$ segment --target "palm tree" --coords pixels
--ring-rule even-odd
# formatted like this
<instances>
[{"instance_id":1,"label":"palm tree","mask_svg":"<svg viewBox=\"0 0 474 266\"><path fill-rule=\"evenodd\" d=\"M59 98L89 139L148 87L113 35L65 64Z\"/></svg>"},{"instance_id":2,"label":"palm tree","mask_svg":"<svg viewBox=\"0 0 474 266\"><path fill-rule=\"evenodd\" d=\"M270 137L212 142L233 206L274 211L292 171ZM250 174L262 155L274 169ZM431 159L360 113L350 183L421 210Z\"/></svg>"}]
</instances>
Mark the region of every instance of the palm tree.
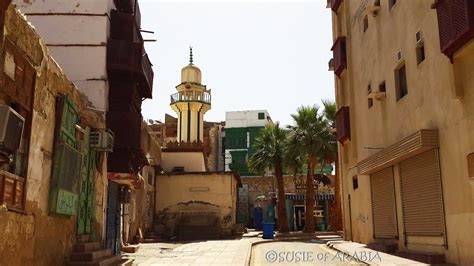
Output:
<instances>
[{"instance_id":1,"label":"palm tree","mask_svg":"<svg viewBox=\"0 0 474 266\"><path fill-rule=\"evenodd\" d=\"M289 231L285 201L285 197L283 177L283 171L285 148L286 144L287 132L277 123L275 124L270 124L260 131L260 136L256 138L253 146L255 150L255 152L249 160L249 167L252 172L259 173L263 173L268 169L274 169L277 181L278 195L277 207L279 226L279 232L284 233Z\"/></svg>"},{"instance_id":2,"label":"palm tree","mask_svg":"<svg viewBox=\"0 0 474 266\"><path fill-rule=\"evenodd\" d=\"M287 126L290 130L288 143L290 144L288 148L293 153L298 153L306 156L306 163L308 164L307 181L306 179L305 225L304 232L310 233L314 233L314 206L315 202L314 179L314 169L317 164L323 164L324 152L329 150L329 146L327 142L331 133L328 129L328 122L323 115L319 113L319 106L302 106L297 109L297 113L291 115L294 121L294 126Z\"/></svg>"},{"instance_id":3,"label":"palm tree","mask_svg":"<svg viewBox=\"0 0 474 266\"><path fill-rule=\"evenodd\" d=\"M336 138L336 105L333 101L324 100L323 103L324 109L323 111L324 117L328 122L328 124L333 134L333 138L331 142L333 147L330 153L326 154L326 158L328 159L330 163L335 162L335 193L334 210L331 214L332 228L338 230L342 230L342 216L340 192L339 162L338 158L338 154Z\"/></svg>"}]
</instances>

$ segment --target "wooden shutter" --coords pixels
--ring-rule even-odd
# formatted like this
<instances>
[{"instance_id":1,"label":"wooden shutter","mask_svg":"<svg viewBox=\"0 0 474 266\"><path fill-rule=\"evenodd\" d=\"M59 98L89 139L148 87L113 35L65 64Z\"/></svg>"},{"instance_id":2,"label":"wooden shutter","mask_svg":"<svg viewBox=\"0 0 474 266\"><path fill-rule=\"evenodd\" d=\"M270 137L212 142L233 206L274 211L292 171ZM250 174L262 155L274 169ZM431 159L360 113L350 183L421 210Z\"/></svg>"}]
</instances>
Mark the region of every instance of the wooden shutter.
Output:
<instances>
[{"instance_id":1,"label":"wooden shutter","mask_svg":"<svg viewBox=\"0 0 474 266\"><path fill-rule=\"evenodd\" d=\"M400 162L401 180L402 200L405 230L406 236L445 236L445 230L444 207L442 193L442 188L438 155L438 149L434 149Z\"/></svg>"},{"instance_id":2,"label":"wooden shutter","mask_svg":"<svg viewBox=\"0 0 474 266\"><path fill-rule=\"evenodd\" d=\"M76 125L78 121L78 114L75 106L71 99L67 97L60 97L57 102L56 109L56 128L54 152L53 167L51 182L50 199L49 208L52 213L67 215L76 215L78 200L78 191L81 161L81 152L77 150L76 129Z\"/></svg>"},{"instance_id":3,"label":"wooden shutter","mask_svg":"<svg viewBox=\"0 0 474 266\"><path fill-rule=\"evenodd\" d=\"M393 173L392 167L390 167L370 175L372 206L373 220L374 238L398 238L398 231L396 207L395 192Z\"/></svg>"},{"instance_id":4,"label":"wooden shutter","mask_svg":"<svg viewBox=\"0 0 474 266\"><path fill-rule=\"evenodd\" d=\"M344 143L345 140L350 140L351 138L350 125L350 118L349 107L347 106L343 106L337 111L336 116L336 135L337 139L340 143Z\"/></svg>"}]
</instances>

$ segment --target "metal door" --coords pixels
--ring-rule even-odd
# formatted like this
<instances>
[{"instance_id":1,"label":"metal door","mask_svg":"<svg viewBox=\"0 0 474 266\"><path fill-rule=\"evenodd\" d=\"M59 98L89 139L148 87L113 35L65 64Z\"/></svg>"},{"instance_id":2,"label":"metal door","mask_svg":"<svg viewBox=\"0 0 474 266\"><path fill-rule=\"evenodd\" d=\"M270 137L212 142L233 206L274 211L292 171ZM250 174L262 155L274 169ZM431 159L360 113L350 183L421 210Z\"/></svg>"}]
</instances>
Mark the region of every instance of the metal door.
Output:
<instances>
[{"instance_id":1,"label":"metal door","mask_svg":"<svg viewBox=\"0 0 474 266\"><path fill-rule=\"evenodd\" d=\"M119 189L119 185L111 181L108 182L107 207L107 211L106 234L106 247L112 249L113 253L117 255L120 253L120 220L119 222L120 216L119 217L120 206L118 200Z\"/></svg>"},{"instance_id":2,"label":"metal door","mask_svg":"<svg viewBox=\"0 0 474 266\"><path fill-rule=\"evenodd\" d=\"M238 199L237 208L238 206L237 213L237 223L247 225L249 221L249 193L248 184L243 184L241 188L238 188Z\"/></svg>"},{"instance_id":3,"label":"metal door","mask_svg":"<svg viewBox=\"0 0 474 266\"><path fill-rule=\"evenodd\" d=\"M80 185L79 204L78 227L78 234L90 234L92 230L92 220L94 216L95 204L95 180L96 170L95 157L96 155L94 151L89 148L89 138L90 130L88 127L84 133L84 137L82 145L82 157L81 180Z\"/></svg>"},{"instance_id":4,"label":"metal door","mask_svg":"<svg viewBox=\"0 0 474 266\"><path fill-rule=\"evenodd\" d=\"M405 234L408 236L441 236L445 237L445 226L444 209L441 178L439 161L437 148L400 162L401 182L402 200Z\"/></svg>"},{"instance_id":5,"label":"metal door","mask_svg":"<svg viewBox=\"0 0 474 266\"><path fill-rule=\"evenodd\" d=\"M389 167L380 171L370 175L371 194L372 206L374 238L394 238L398 237L398 230L396 209L395 190L393 171L393 167Z\"/></svg>"}]
</instances>

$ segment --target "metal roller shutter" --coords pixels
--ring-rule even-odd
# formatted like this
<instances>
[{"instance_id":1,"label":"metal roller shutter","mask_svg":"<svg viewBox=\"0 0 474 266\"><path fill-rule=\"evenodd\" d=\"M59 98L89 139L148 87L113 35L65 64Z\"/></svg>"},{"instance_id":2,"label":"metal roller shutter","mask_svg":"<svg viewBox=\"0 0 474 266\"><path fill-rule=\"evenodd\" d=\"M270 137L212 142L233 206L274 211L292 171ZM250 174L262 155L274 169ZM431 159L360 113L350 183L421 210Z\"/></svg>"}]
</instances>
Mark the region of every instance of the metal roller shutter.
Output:
<instances>
[{"instance_id":1,"label":"metal roller shutter","mask_svg":"<svg viewBox=\"0 0 474 266\"><path fill-rule=\"evenodd\" d=\"M444 207L443 205L442 188L438 152L437 148L400 162L402 202L404 219L405 234L408 236L445 236L445 231Z\"/></svg>"},{"instance_id":2,"label":"metal roller shutter","mask_svg":"<svg viewBox=\"0 0 474 266\"><path fill-rule=\"evenodd\" d=\"M370 175L372 206L373 220L374 238L394 238L398 237L398 232L396 208L395 190L392 166Z\"/></svg>"}]
</instances>

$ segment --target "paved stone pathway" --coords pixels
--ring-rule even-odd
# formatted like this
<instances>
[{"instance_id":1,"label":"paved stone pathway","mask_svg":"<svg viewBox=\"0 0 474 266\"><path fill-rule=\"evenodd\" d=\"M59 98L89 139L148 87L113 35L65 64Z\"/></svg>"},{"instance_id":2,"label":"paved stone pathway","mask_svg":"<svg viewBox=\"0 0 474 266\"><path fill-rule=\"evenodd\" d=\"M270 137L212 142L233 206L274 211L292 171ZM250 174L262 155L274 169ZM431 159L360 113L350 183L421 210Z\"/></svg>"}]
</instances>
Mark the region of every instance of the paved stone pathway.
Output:
<instances>
[{"instance_id":1,"label":"paved stone pathway","mask_svg":"<svg viewBox=\"0 0 474 266\"><path fill-rule=\"evenodd\" d=\"M127 254L124 256L135 260L133 265L209 265L223 265L240 266L248 263L252 242L258 241L258 238L243 238L234 240L217 240L199 241L181 244L178 243L174 244L159 243L141 244L137 253Z\"/></svg>"}]
</instances>

